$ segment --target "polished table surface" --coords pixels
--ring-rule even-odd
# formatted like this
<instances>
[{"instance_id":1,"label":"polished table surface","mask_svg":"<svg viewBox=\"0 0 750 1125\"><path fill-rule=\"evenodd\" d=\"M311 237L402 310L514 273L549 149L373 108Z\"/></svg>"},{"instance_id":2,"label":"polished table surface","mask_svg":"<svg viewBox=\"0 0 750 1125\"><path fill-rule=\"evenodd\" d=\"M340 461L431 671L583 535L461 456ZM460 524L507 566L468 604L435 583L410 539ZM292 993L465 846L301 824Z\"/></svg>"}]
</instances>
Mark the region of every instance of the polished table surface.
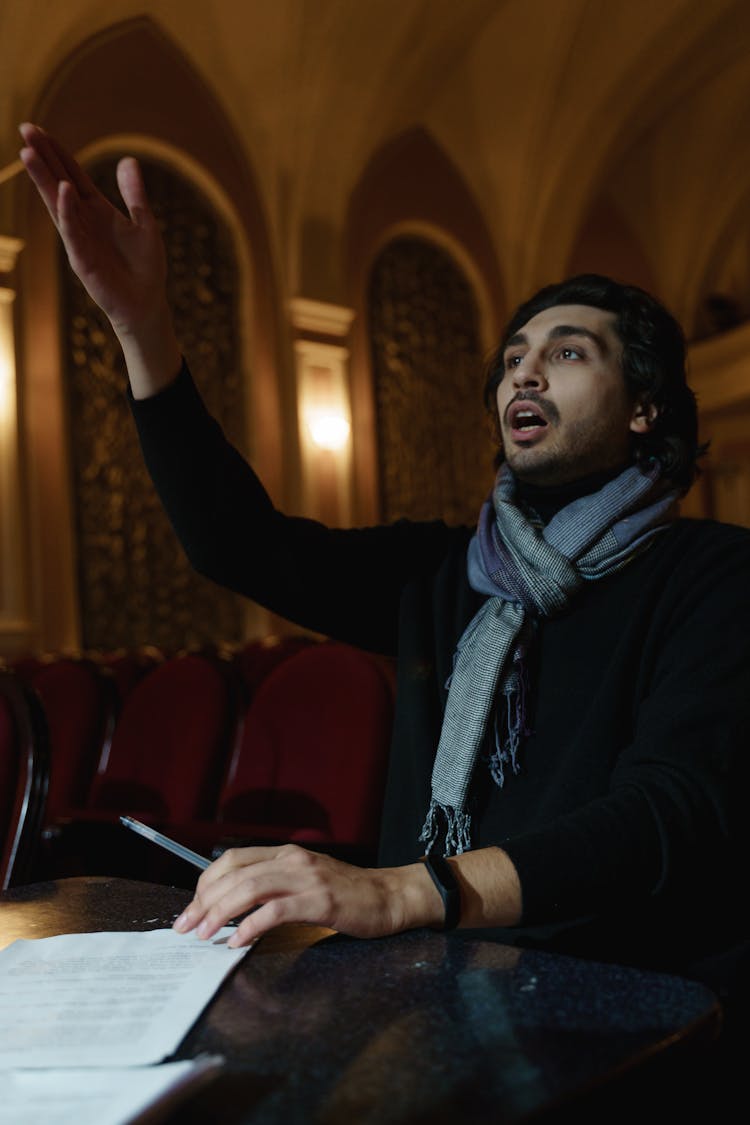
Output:
<instances>
[{"instance_id":1,"label":"polished table surface","mask_svg":"<svg viewBox=\"0 0 750 1125\"><path fill-rule=\"evenodd\" d=\"M422 930L373 941L357 941L318 927L284 926L263 938L231 975L185 1039L176 1057L189 1058L206 1051L224 1056L227 1065L216 1080L165 1119L183 1125L220 1121L226 1125L350 1125L355 1122L430 1125L572 1119L588 1096L616 1083L618 1075L664 1064L666 1058L697 1056L718 1032L722 1013L710 990L681 978L529 951L465 937ZM116 878L84 877L22 887L0 894L0 949L16 938L36 938L64 932L149 929L169 926L191 897L186 890Z\"/></svg>"}]
</instances>

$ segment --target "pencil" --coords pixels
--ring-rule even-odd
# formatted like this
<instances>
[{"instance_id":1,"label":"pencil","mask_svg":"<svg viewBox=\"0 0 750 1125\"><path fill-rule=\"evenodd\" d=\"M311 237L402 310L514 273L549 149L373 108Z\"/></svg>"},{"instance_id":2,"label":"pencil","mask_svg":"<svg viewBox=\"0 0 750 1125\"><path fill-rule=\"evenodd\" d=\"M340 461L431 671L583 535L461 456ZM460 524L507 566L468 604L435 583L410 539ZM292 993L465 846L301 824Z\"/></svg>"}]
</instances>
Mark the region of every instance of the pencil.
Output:
<instances>
[{"instance_id":1,"label":"pencil","mask_svg":"<svg viewBox=\"0 0 750 1125\"><path fill-rule=\"evenodd\" d=\"M130 829L148 840L162 847L196 867L204 871L213 862L148 826L129 816L120 816L120 821L126 828Z\"/></svg>"}]
</instances>

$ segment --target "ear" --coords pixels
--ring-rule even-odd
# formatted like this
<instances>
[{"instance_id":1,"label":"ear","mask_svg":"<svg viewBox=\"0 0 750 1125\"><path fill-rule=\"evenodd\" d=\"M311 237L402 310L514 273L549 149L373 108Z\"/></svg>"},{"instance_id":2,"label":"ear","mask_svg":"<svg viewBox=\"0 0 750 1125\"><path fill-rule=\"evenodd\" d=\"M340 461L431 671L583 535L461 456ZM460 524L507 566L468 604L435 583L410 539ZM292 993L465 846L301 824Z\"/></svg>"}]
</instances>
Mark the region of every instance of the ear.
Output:
<instances>
[{"instance_id":1,"label":"ear","mask_svg":"<svg viewBox=\"0 0 750 1125\"><path fill-rule=\"evenodd\" d=\"M629 428L631 432L638 434L644 434L650 431L654 424L658 416L658 408L653 404L636 403L630 422Z\"/></svg>"}]
</instances>

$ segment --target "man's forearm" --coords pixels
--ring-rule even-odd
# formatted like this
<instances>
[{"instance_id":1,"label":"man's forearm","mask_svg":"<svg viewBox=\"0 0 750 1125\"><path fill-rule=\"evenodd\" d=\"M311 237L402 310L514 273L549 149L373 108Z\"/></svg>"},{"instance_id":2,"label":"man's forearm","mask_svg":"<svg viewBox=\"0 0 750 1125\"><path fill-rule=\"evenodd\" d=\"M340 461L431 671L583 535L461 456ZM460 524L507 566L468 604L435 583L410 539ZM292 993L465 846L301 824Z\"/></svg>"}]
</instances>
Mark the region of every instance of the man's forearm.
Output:
<instances>
[{"instance_id":1,"label":"man's forearm","mask_svg":"<svg viewBox=\"0 0 750 1125\"><path fill-rule=\"evenodd\" d=\"M467 928L493 926L514 926L520 923L522 911L522 894L520 881L516 869L508 855L498 846L467 852L448 861L454 869L461 893L461 926Z\"/></svg>"}]
</instances>

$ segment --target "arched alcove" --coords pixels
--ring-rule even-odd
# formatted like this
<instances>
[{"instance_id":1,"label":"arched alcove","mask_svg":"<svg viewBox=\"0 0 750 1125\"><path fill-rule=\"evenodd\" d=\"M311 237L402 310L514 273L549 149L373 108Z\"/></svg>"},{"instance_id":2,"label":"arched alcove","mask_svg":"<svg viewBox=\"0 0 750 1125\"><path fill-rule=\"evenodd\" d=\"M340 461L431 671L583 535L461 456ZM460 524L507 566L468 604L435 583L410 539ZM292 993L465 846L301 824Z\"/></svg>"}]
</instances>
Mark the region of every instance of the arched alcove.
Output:
<instances>
[{"instance_id":1,"label":"arched alcove","mask_svg":"<svg viewBox=\"0 0 750 1125\"><path fill-rule=\"evenodd\" d=\"M218 640L238 644L243 638L243 601L198 575L191 567L162 508L142 460L126 397L127 378L122 354L108 322L69 269L60 250L63 327L64 396L68 426L74 516L81 644L92 649L130 648L152 644L169 652ZM211 413L239 449L247 445L239 324L240 270L231 229L204 194L166 160L139 154L147 195L164 234L168 263L168 295L178 337L191 361L192 374ZM116 205L119 199L115 176L118 155L102 155L85 166L97 185Z\"/></svg>"},{"instance_id":2,"label":"arched alcove","mask_svg":"<svg viewBox=\"0 0 750 1125\"><path fill-rule=\"evenodd\" d=\"M476 363L476 401L480 417L483 359L494 344L507 309L500 273L483 216L455 166L425 129L414 129L394 139L372 158L351 195L345 241L350 305L356 310L352 349L352 406L356 439L354 448L357 513L363 523L379 518L385 513L379 484L383 480L377 437L378 425L369 302L373 267L390 242L406 243L427 245L427 254L434 253L462 278L475 308L475 324L464 333L464 342L470 335L474 341L468 350L459 342L465 356L473 353ZM475 436L480 444L486 431ZM492 461L487 437L488 463Z\"/></svg>"},{"instance_id":3,"label":"arched alcove","mask_svg":"<svg viewBox=\"0 0 750 1125\"><path fill-rule=\"evenodd\" d=\"M483 355L480 340L478 306L471 285L447 250L422 237L400 236L385 244L371 268L368 289L368 322L375 400L381 515L385 520L442 518L450 524L473 523L492 480L493 452L482 402Z\"/></svg>"},{"instance_id":4,"label":"arched alcove","mask_svg":"<svg viewBox=\"0 0 750 1125\"><path fill-rule=\"evenodd\" d=\"M163 145L190 167L212 182L231 226L242 274L238 312L239 366L246 393L246 414L242 421L245 447L251 452L273 494L282 494L285 482L282 471L287 434L282 422L279 306L266 225L253 173L220 105L181 52L152 19L143 17L117 24L85 42L61 64L38 99L32 116L79 155L107 148L108 138L130 137L147 152ZM24 233L27 248L23 266L21 312L23 351L22 385L26 462L29 468L30 528L40 646L50 648L75 647L81 644L74 514L71 499L71 466L61 342L64 336L56 264L57 238L44 209L28 186ZM255 631L263 615L250 613L247 628Z\"/></svg>"}]
</instances>

